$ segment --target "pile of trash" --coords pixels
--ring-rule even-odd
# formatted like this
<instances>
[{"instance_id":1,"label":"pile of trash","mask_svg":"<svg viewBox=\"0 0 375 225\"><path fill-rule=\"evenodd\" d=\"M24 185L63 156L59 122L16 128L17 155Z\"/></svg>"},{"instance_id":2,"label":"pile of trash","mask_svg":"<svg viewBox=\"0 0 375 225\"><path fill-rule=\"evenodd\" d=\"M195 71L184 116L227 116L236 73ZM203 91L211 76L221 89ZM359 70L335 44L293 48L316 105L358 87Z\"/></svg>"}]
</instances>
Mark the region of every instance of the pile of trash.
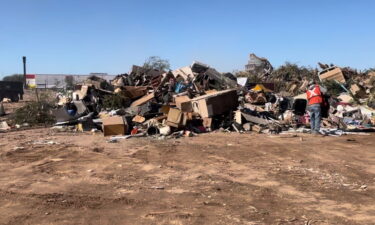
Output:
<instances>
[{"instance_id":1,"label":"pile of trash","mask_svg":"<svg viewBox=\"0 0 375 225\"><path fill-rule=\"evenodd\" d=\"M301 78L297 88L301 94L295 96L285 95L286 91L275 93L273 84L269 78L273 74L267 75L265 83L249 83L231 74L223 74L205 64L193 61L193 65L167 72L149 69L138 66L133 66L130 73L118 75L115 79L109 82L98 77L92 76L81 84L76 86L76 90L69 97L59 96L59 108L52 110L57 122L54 128L63 129L70 126L80 131L102 131L105 136L117 136L113 139L145 136L167 136L172 137L191 136L216 130L240 132L277 133L309 127L309 116L306 110L307 101L304 93L308 85L308 78ZM324 65L318 75L321 82L329 81L334 82L343 90L338 96L325 96L329 105L323 109L323 128L345 131L367 131L372 130L375 124L375 116L374 106L370 104L374 91L374 74L363 76L356 73L350 77L351 81L349 89L347 82L348 78L340 67Z\"/></svg>"}]
</instances>

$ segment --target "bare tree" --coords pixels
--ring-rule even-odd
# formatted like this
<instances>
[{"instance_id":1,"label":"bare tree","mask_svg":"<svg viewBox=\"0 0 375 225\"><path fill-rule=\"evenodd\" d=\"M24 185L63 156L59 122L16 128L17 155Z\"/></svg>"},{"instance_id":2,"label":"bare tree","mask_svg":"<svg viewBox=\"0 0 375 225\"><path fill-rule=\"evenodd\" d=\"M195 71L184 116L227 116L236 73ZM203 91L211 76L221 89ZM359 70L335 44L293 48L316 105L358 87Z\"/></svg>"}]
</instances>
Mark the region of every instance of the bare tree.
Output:
<instances>
[{"instance_id":1,"label":"bare tree","mask_svg":"<svg viewBox=\"0 0 375 225\"><path fill-rule=\"evenodd\" d=\"M60 87L61 81L57 79L55 79L54 82L55 87L58 88Z\"/></svg>"},{"instance_id":2,"label":"bare tree","mask_svg":"<svg viewBox=\"0 0 375 225\"><path fill-rule=\"evenodd\" d=\"M3 79L3 81L15 81L24 82L24 75L20 74L12 74L14 75L5 76Z\"/></svg>"},{"instance_id":3,"label":"bare tree","mask_svg":"<svg viewBox=\"0 0 375 225\"><path fill-rule=\"evenodd\" d=\"M162 59L158 56L150 56L145 62L143 66L146 69L154 69L160 71L165 71L170 70L170 64L168 60L164 59Z\"/></svg>"},{"instance_id":4,"label":"bare tree","mask_svg":"<svg viewBox=\"0 0 375 225\"><path fill-rule=\"evenodd\" d=\"M74 88L74 77L70 75L65 77L66 89L71 90Z\"/></svg>"}]
</instances>

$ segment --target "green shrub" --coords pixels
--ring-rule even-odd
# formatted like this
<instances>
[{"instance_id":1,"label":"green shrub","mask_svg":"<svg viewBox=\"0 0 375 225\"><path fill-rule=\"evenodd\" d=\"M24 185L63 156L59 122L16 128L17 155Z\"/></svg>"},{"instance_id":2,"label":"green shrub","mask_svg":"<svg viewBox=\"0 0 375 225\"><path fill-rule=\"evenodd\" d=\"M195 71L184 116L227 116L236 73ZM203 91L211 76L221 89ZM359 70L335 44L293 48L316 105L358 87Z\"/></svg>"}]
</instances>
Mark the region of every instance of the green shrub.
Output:
<instances>
[{"instance_id":1,"label":"green shrub","mask_svg":"<svg viewBox=\"0 0 375 225\"><path fill-rule=\"evenodd\" d=\"M32 126L39 125L47 125L55 123L55 117L52 115L51 110L54 106L46 102L30 102L18 109L14 113L11 118L14 122L14 123L19 124L27 123Z\"/></svg>"},{"instance_id":2,"label":"green shrub","mask_svg":"<svg viewBox=\"0 0 375 225\"><path fill-rule=\"evenodd\" d=\"M101 106L105 109L108 109L113 110L118 109L125 108L129 106L131 101L130 100L129 98L122 96L118 94L114 94L116 95L108 95L104 96L103 101L103 105Z\"/></svg>"}]
</instances>

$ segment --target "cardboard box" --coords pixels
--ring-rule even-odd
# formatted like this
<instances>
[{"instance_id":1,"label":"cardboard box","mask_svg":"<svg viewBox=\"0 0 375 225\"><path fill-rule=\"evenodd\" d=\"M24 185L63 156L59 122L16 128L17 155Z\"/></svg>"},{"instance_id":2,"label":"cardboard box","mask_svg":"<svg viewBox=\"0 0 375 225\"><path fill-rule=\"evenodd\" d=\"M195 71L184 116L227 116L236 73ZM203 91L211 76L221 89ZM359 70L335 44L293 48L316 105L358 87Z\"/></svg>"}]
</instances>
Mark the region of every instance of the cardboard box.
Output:
<instances>
[{"instance_id":1,"label":"cardboard box","mask_svg":"<svg viewBox=\"0 0 375 225\"><path fill-rule=\"evenodd\" d=\"M86 85L82 85L80 90L77 90L73 92L73 100L80 100L84 98L84 96L85 98L88 92L88 86Z\"/></svg>"},{"instance_id":2,"label":"cardboard box","mask_svg":"<svg viewBox=\"0 0 375 225\"><path fill-rule=\"evenodd\" d=\"M182 111L176 108L171 108L169 111L166 124L170 126L175 127L177 128L182 126L186 124L186 117Z\"/></svg>"},{"instance_id":3,"label":"cardboard box","mask_svg":"<svg viewBox=\"0 0 375 225\"><path fill-rule=\"evenodd\" d=\"M126 122L123 117L119 116L112 116L114 117L103 118L102 121L103 125L103 130L104 136L119 135L125 135L128 127Z\"/></svg>"},{"instance_id":4,"label":"cardboard box","mask_svg":"<svg viewBox=\"0 0 375 225\"><path fill-rule=\"evenodd\" d=\"M341 83L345 83L346 81L341 69L337 67L333 67L326 69L319 73L319 77L321 81L326 80L335 80Z\"/></svg>"},{"instance_id":5,"label":"cardboard box","mask_svg":"<svg viewBox=\"0 0 375 225\"><path fill-rule=\"evenodd\" d=\"M182 80L185 80L189 78L190 76L190 78L194 77L194 75L190 67L188 65L187 67L183 67L175 70L173 71L172 72L173 76L177 79L182 78Z\"/></svg>"},{"instance_id":6,"label":"cardboard box","mask_svg":"<svg viewBox=\"0 0 375 225\"><path fill-rule=\"evenodd\" d=\"M126 86L124 87L125 91L124 92L126 96L131 97L129 98L133 99L146 95L148 91L146 86Z\"/></svg>"},{"instance_id":7,"label":"cardboard box","mask_svg":"<svg viewBox=\"0 0 375 225\"><path fill-rule=\"evenodd\" d=\"M251 128L251 130L257 133L262 133L263 128L261 126L257 125L253 125Z\"/></svg>"},{"instance_id":8,"label":"cardboard box","mask_svg":"<svg viewBox=\"0 0 375 225\"><path fill-rule=\"evenodd\" d=\"M165 105L161 106L161 108L159 110L159 112L163 113L164 115L168 115L169 111L171 107L166 105Z\"/></svg>"},{"instance_id":9,"label":"cardboard box","mask_svg":"<svg viewBox=\"0 0 375 225\"><path fill-rule=\"evenodd\" d=\"M234 89L230 89L228 90L220 91L206 95L200 96L191 100L193 109L193 111L199 113L202 118L206 117L210 117L228 112L237 108L238 104L238 100L237 91Z\"/></svg>"},{"instance_id":10,"label":"cardboard box","mask_svg":"<svg viewBox=\"0 0 375 225\"><path fill-rule=\"evenodd\" d=\"M180 109L183 112L191 112L193 111L192 106L191 99L187 96L179 96L174 98L176 105L176 107Z\"/></svg>"},{"instance_id":11,"label":"cardboard box","mask_svg":"<svg viewBox=\"0 0 375 225\"><path fill-rule=\"evenodd\" d=\"M362 88L356 84L352 84L354 85L351 85L350 90L352 94L356 97L360 98L364 98L366 95L366 91Z\"/></svg>"}]
</instances>

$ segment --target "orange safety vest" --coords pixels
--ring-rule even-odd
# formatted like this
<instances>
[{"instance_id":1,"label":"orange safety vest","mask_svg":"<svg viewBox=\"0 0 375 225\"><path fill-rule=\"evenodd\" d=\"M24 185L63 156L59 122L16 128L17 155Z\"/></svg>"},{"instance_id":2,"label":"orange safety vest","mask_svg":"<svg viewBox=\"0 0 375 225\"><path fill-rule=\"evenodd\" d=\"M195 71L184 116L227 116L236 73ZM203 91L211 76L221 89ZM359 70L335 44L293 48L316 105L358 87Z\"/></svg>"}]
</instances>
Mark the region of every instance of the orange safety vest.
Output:
<instances>
[{"instance_id":1,"label":"orange safety vest","mask_svg":"<svg viewBox=\"0 0 375 225\"><path fill-rule=\"evenodd\" d=\"M320 104L324 101L323 100L321 92L319 85L315 85L315 87L311 90L307 90L306 94L307 94L308 105L316 104Z\"/></svg>"}]
</instances>

